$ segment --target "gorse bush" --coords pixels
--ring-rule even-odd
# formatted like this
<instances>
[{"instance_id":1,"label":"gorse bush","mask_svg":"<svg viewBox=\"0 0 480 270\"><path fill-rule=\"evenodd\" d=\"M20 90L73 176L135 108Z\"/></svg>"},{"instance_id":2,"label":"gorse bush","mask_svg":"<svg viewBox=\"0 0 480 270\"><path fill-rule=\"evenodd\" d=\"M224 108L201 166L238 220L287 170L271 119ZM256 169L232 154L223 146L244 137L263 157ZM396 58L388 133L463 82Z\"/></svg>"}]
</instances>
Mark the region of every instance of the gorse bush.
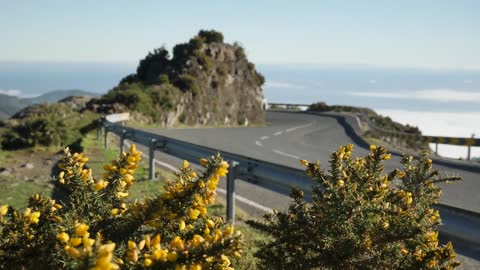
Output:
<instances>
[{"instance_id":1,"label":"gorse bush","mask_svg":"<svg viewBox=\"0 0 480 270\"><path fill-rule=\"evenodd\" d=\"M212 217L208 215L206 206L214 202L216 187L221 177L228 173L228 164L217 155L200 161L205 168L203 172L195 172L186 161L174 180L168 180L164 186L164 192L151 198L132 202L127 200L129 187L136 182L133 175L141 156L133 144L128 153L123 153L117 159L104 166L105 172L101 178L95 178L91 169L85 167L89 159L81 154L71 154L67 148L60 164L61 171L55 181L59 188L63 189L67 196L67 201L57 201L36 194L30 198L28 207L23 213L6 205L0 206L0 269L7 269L169 269L231 269L231 259L241 256L242 234L218 217Z\"/></svg>"},{"instance_id":2,"label":"gorse bush","mask_svg":"<svg viewBox=\"0 0 480 270\"><path fill-rule=\"evenodd\" d=\"M421 152L415 164L409 156L402 157L403 170L396 169L384 174L382 161L391 159L385 148L372 146L370 154L362 158L352 158L352 145L347 145L332 153L328 171L322 170L318 161L314 162L302 161L308 175L312 177L312 199L310 203L303 198L303 192L293 188L291 196L293 200L285 212L276 212L266 215L265 222L249 221L250 225L271 235L274 240L263 245L256 254L260 261L259 268L264 269L451 269L459 265L455 258L455 254L451 243L439 247L437 238L440 221L439 212L431 207L437 202L442 192L436 183L457 180L458 178L440 178L438 171L432 169L432 160L428 158L425 152Z\"/></svg>"},{"instance_id":3,"label":"gorse bush","mask_svg":"<svg viewBox=\"0 0 480 270\"><path fill-rule=\"evenodd\" d=\"M1 143L3 149L8 150L12 150L38 146L62 146L69 145L82 138L84 133L89 131L93 128L92 124L99 116L91 112L81 113L71 108L68 104L61 103L55 104L41 104L31 108L31 114L19 119L14 119L8 122L6 131L2 134Z\"/></svg>"}]
</instances>

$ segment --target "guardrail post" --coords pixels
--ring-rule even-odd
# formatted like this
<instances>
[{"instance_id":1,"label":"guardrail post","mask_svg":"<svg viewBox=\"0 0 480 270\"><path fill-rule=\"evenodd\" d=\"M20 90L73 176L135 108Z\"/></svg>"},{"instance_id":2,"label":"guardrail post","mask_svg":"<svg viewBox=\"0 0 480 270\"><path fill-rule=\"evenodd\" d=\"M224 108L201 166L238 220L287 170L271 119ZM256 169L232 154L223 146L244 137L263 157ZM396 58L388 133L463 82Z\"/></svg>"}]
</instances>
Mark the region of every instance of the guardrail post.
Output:
<instances>
[{"instance_id":1,"label":"guardrail post","mask_svg":"<svg viewBox=\"0 0 480 270\"><path fill-rule=\"evenodd\" d=\"M438 143L436 143L435 146L435 154L438 155Z\"/></svg>"},{"instance_id":2,"label":"guardrail post","mask_svg":"<svg viewBox=\"0 0 480 270\"><path fill-rule=\"evenodd\" d=\"M120 139L120 144L119 146L120 150L120 154L121 156L124 151L124 142L126 135L126 130L122 130L121 136Z\"/></svg>"},{"instance_id":3,"label":"guardrail post","mask_svg":"<svg viewBox=\"0 0 480 270\"><path fill-rule=\"evenodd\" d=\"M235 180L237 176L238 168L239 163L235 161L230 161L229 172L227 175L227 221L234 225L235 221Z\"/></svg>"},{"instance_id":4,"label":"guardrail post","mask_svg":"<svg viewBox=\"0 0 480 270\"><path fill-rule=\"evenodd\" d=\"M472 146L468 145L467 160L470 160L471 158L471 147Z\"/></svg>"},{"instance_id":5,"label":"guardrail post","mask_svg":"<svg viewBox=\"0 0 480 270\"><path fill-rule=\"evenodd\" d=\"M155 161L154 156L156 143L156 139L151 139L151 140L149 148L149 176L150 180L154 180L155 178Z\"/></svg>"},{"instance_id":6,"label":"guardrail post","mask_svg":"<svg viewBox=\"0 0 480 270\"><path fill-rule=\"evenodd\" d=\"M108 133L108 129L105 125L104 130L104 148L107 149L108 147L108 139L107 137Z\"/></svg>"}]
</instances>

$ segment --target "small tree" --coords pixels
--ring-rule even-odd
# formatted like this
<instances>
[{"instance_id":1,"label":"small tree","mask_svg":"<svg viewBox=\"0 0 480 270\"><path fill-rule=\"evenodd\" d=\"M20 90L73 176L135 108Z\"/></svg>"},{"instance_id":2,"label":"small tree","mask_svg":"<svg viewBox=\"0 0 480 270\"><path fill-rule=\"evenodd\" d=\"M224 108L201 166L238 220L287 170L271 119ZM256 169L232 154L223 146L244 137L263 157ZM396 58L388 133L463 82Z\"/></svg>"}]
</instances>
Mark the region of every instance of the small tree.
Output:
<instances>
[{"instance_id":1,"label":"small tree","mask_svg":"<svg viewBox=\"0 0 480 270\"><path fill-rule=\"evenodd\" d=\"M435 184L460 179L453 177L440 179L438 171L432 169L432 160L428 158L425 152L421 152L416 163L412 163L412 157L402 157L403 170L396 170L383 174L383 160L391 159L385 148L372 146L370 154L363 158L352 158L352 144L339 149L331 155L328 173L322 170L318 162L302 161L308 175L312 177L312 201L308 204L303 197L303 192L296 188L292 189L292 201L287 211L267 215L264 222L249 221L250 225L271 235L274 239L262 247L257 253L260 269L451 269L459 265L455 258L455 254L451 243L439 247L437 237L440 221L439 212L431 207L438 202L442 190Z\"/></svg>"},{"instance_id":2,"label":"small tree","mask_svg":"<svg viewBox=\"0 0 480 270\"><path fill-rule=\"evenodd\" d=\"M220 32L213 30L200 30L198 34L198 36L204 39L206 43L212 43L214 42L223 43L224 39L223 34Z\"/></svg>"}]
</instances>

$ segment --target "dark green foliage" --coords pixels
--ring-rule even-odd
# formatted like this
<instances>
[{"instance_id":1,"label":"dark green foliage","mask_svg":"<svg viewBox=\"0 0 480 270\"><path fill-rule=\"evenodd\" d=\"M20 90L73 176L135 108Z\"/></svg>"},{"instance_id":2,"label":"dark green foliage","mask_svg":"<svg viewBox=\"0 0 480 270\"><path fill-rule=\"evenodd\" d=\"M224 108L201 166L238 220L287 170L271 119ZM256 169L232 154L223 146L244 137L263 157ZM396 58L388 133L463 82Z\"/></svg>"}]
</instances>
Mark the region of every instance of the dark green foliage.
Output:
<instances>
[{"instance_id":1,"label":"dark green foliage","mask_svg":"<svg viewBox=\"0 0 480 270\"><path fill-rule=\"evenodd\" d=\"M159 75L165 72L167 67L169 63L169 52L163 47L160 48L156 49L148 54L145 58L141 60L137 69L137 76L139 80L145 83L152 83L156 82L159 77Z\"/></svg>"},{"instance_id":2,"label":"dark green foliage","mask_svg":"<svg viewBox=\"0 0 480 270\"><path fill-rule=\"evenodd\" d=\"M208 72L211 70L212 66L212 62L211 58L204 53L202 52L200 52L196 54L196 58L199 64Z\"/></svg>"},{"instance_id":3,"label":"dark green foliage","mask_svg":"<svg viewBox=\"0 0 480 270\"><path fill-rule=\"evenodd\" d=\"M247 58L246 57L246 55L243 47L239 46L237 46L235 51L235 55L237 59Z\"/></svg>"},{"instance_id":4,"label":"dark green foliage","mask_svg":"<svg viewBox=\"0 0 480 270\"><path fill-rule=\"evenodd\" d=\"M265 77L260 73L256 71L255 72L259 87L260 86L262 86L265 82Z\"/></svg>"},{"instance_id":5,"label":"dark green foliage","mask_svg":"<svg viewBox=\"0 0 480 270\"><path fill-rule=\"evenodd\" d=\"M217 31L213 30L200 30L198 34L199 37L204 38L206 43L211 43L215 42L222 43L224 42L224 39L223 34Z\"/></svg>"},{"instance_id":6,"label":"dark green foliage","mask_svg":"<svg viewBox=\"0 0 480 270\"><path fill-rule=\"evenodd\" d=\"M118 83L121 84L129 84L138 82L138 78L136 74L130 74L121 79L122 80Z\"/></svg>"},{"instance_id":7,"label":"dark green foliage","mask_svg":"<svg viewBox=\"0 0 480 270\"><path fill-rule=\"evenodd\" d=\"M195 96L200 93L200 89L196 81L196 78L190 75L186 74L183 74L179 76L179 80L176 82L176 86L180 88L181 90L185 92L187 91L191 92L193 96Z\"/></svg>"},{"instance_id":8,"label":"dark green foliage","mask_svg":"<svg viewBox=\"0 0 480 270\"><path fill-rule=\"evenodd\" d=\"M169 76L166 74L162 74L160 75L158 80L160 84L168 84L170 83Z\"/></svg>"},{"instance_id":9,"label":"dark green foliage","mask_svg":"<svg viewBox=\"0 0 480 270\"><path fill-rule=\"evenodd\" d=\"M7 125L7 129L2 135L2 149L11 150L39 146L65 146L71 144L82 137L82 128L89 125L96 119L96 115L90 112L86 112L82 114L72 109L66 104L58 103L60 104L48 104L40 105L36 108L35 113L27 117L13 121Z\"/></svg>"}]
</instances>

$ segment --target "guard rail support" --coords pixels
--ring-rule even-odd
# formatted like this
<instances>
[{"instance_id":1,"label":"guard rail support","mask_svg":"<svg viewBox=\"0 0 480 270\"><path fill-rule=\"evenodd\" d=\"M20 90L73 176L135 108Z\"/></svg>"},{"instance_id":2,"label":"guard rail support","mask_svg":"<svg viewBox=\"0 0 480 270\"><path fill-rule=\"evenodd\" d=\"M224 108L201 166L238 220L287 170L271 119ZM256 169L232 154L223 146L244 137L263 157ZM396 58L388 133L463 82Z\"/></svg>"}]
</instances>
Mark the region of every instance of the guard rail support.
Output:
<instances>
[{"instance_id":1,"label":"guard rail support","mask_svg":"<svg viewBox=\"0 0 480 270\"><path fill-rule=\"evenodd\" d=\"M229 221L233 226L235 223L235 179L237 178L238 174L239 163L235 161L230 161L229 164L229 171L227 175L227 208L227 221Z\"/></svg>"},{"instance_id":2,"label":"guard rail support","mask_svg":"<svg viewBox=\"0 0 480 270\"><path fill-rule=\"evenodd\" d=\"M157 142L155 138L151 139L149 147L149 178L152 180L156 179L155 178L155 154L156 142Z\"/></svg>"}]
</instances>

